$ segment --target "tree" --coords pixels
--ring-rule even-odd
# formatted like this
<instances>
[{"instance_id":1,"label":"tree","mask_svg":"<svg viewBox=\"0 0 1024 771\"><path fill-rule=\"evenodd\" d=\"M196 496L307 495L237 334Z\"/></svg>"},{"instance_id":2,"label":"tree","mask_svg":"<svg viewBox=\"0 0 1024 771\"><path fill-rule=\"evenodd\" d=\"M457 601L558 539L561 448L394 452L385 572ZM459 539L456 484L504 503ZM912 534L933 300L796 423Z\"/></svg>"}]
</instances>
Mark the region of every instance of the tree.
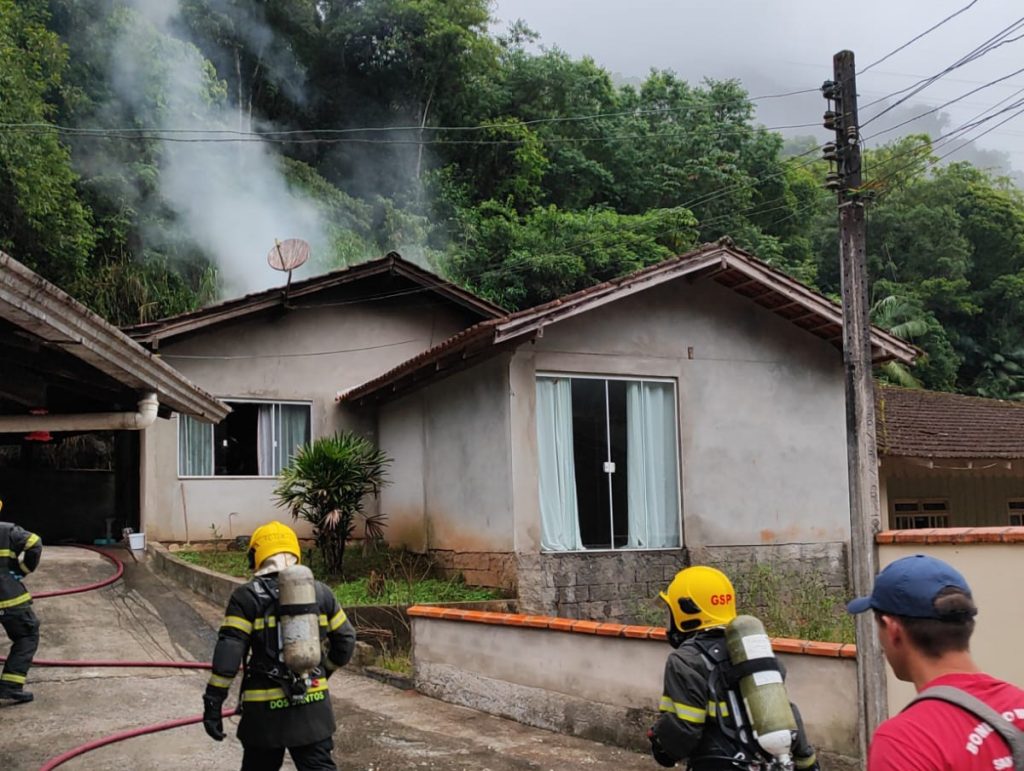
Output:
<instances>
[{"instance_id":1,"label":"tree","mask_svg":"<svg viewBox=\"0 0 1024 771\"><path fill-rule=\"evenodd\" d=\"M67 53L58 36L45 27L50 18L44 0L0 0L0 123L17 125L21 128L0 130L0 247L59 285L68 286L85 267L96 239L89 211L79 198L76 188L77 177L71 166L69 152L50 123L55 114L54 101L60 97Z\"/></svg>"},{"instance_id":2,"label":"tree","mask_svg":"<svg viewBox=\"0 0 1024 771\"><path fill-rule=\"evenodd\" d=\"M352 537L358 516L363 519L367 539L375 540L382 536L383 514L367 515L364 510L365 496L377 494L386 480L386 469L392 460L368 440L352 432L341 432L300 447L287 467L282 470L279 483L274 491L277 506L289 509L294 519L301 518L312 524L316 545L330 574L342 574L346 544Z\"/></svg>"}]
</instances>

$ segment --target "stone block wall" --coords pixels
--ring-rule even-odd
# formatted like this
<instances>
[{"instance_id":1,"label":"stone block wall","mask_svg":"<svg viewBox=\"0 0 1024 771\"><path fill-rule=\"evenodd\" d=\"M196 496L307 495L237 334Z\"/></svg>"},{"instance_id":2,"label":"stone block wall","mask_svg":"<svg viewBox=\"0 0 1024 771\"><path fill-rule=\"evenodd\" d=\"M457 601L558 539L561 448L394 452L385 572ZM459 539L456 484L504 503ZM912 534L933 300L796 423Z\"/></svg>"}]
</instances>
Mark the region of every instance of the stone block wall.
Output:
<instances>
[{"instance_id":1,"label":"stone block wall","mask_svg":"<svg viewBox=\"0 0 1024 771\"><path fill-rule=\"evenodd\" d=\"M662 606L657 597L679 570L690 565L705 564L719 568L733 579L742 602L750 581L757 580L758 570L771 569L793 577L805 576L823 582L828 592L845 597L848 587L846 547L842 541L825 543L737 546L699 546L670 551L623 551L615 552L517 555L518 595L521 612L553 615L568 618L627 623L659 623ZM746 607L744 611L758 613L758 608Z\"/></svg>"},{"instance_id":2,"label":"stone block wall","mask_svg":"<svg viewBox=\"0 0 1024 771\"><path fill-rule=\"evenodd\" d=\"M446 576L463 575L466 584L501 589L512 593L516 592L516 560L513 554L501 552L458 552L450 550L431 550L431 555L439 572Z\"/></svg>"},{"instance_id":3,"label":"stone block wall","mask_svg":"<svg viewBox=\"0 0 1024 771\"><path fill-rule=\"evenodd\" d=\"M678 571L687 565L685 550L666 551L628 551L589 553L541 554L518 554L518 593L520 612L550 615L566 618L634 623L652 622L652 601Z\"/></svg>"}]
</instances>

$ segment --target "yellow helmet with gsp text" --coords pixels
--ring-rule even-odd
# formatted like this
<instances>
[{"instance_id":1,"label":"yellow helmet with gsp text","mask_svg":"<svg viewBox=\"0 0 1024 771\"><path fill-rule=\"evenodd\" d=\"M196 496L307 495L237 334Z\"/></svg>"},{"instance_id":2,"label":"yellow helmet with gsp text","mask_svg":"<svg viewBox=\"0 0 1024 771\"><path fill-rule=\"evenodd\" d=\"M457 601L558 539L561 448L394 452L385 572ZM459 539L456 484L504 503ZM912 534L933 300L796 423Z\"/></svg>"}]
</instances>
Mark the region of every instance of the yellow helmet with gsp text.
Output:
<instances>
[{"instance_id":1,"label":"yellow helmet with gsp text","mask_svg":"<svg viewBox=\"0 0 1024 771\"><path fill-rule=\"evenodd\" d=\"M719 570L705 566L694 566L679 571L665 591L659 593L660 598L668 605L675 628L684 634L707 628L726 625L736 617L736 601L734 588L729 578Z\"/></svg>"},{"instance_id":2,"label":"yellow helmet with gsp text","mask_svg":"<svg viewBox=\"0 0 1024 771\"><path fill-rule=\"evenodd\" d=\"M294 531L289 527L277 521L273 521L256 529L250 539L249 550L251 557L251 568L258 569L267 558L279 553L291 553L301 562L301 553L298 539Z\"/></svg>"}]
</instances>

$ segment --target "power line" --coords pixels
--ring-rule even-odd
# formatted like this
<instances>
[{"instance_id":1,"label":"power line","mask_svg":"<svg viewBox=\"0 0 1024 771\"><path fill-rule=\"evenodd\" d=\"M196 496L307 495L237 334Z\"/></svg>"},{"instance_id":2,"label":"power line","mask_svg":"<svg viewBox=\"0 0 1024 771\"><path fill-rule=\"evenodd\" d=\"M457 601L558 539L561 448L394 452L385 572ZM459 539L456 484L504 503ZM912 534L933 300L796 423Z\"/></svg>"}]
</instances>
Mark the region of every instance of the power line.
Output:
<instances>
[{"instance_id":1,"label":"power line","mask_svg":"<svg viewBox=\"0 0 1024 771\"><path fill-rule=\"evenodd\" d=\"M921 80L916 83L863 105L862 109L875 105L899 94L906 94L859 125L861 129L897 107L949 73L980 58L1004 44L1015 41L1020 38L1005 39L1012 33L1024 26L1024 16L1007 26L963 56L937 73Z\"/></svg>"},{"instance_id":2,"label":"power line","mask_svg":"<svg viewBox=\"0 0 1024 771\"><path fill-rule=\"evenodd\" d=\"M967 5L954 12L923 32L912 38L908 41L860 70L857 74L863 74L875 67L924 37L959 15L967 11L976 4L979 0L972 0Z\"/></svg>"}]
</instances>

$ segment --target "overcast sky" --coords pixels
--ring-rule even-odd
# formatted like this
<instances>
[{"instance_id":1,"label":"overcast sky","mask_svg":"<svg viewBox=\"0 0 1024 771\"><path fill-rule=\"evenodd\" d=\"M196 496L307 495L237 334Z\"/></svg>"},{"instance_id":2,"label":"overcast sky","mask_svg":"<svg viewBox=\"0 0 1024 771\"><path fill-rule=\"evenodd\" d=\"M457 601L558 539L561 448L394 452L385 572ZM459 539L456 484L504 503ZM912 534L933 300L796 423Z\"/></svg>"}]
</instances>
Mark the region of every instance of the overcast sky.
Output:
<instances>
[{"instance_id":1,"label":"overcast sky","mask_svg":"<svg viewBox=\"0 0 1024 771\"><path fill-rule=\"evenodd\" d=\"M651 68L670 69L693 83L705 77L741 79L752 96L816 87L831 74L832 54L846 47L854 51L861 69L968 4L969 0L861 0L855 3L831 3L820 0L495 0L495 17L505 23L521 18L541 36L540 45L556 46L574 56L589 55L608 70L626 77L643 77ZM978 0L974 6L919 41L857 78L861 105L934 74L1024 15L1023 0ZM950 74L907 103L915 108L898 119L913 116L1024 66L1024 39L1004 46ZM759 101L759 119L767 126L817 122L826 103L816 94ZM951 129L1024 86L1023 73L970 96L948 109ZM1024 170L1024 115L978 139L978 147L1007 153L1015 170ZM813 134L823 141L828 138L825 130L805 129L783 133ZM905 129L874 139L869 145L900 135ZM886 125L882 120L865 129L865 136ZM868 120L876 108L861 109L861 122ZM1007 112L984 127L1009 116Z\"/></svg>"}]
</instances>

